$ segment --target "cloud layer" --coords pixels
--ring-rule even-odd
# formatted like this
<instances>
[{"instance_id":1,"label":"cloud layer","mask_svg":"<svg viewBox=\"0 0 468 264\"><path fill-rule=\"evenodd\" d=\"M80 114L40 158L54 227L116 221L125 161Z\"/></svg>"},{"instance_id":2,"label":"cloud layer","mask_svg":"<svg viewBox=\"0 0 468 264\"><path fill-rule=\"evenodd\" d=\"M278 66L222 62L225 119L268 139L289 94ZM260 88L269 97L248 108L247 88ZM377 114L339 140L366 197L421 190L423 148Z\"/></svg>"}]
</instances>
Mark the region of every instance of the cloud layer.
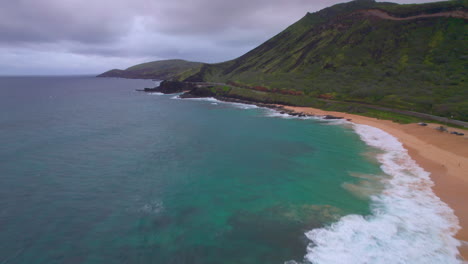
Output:
<instances>
[{"instance_id":1,"label":"cloud layer","mask_svg":"<svg viewBox=\"0 0 468 264\"><path fill-rule=\"evenodd\" d=\"M335 0L241 0L231 1L209 0L87 0L16 0L3 2L0 11L0 75L17 74L69 74L98 73L111 68L125 68L134 64L152 60L178 58L206 62L218 62L234 58L241 55L279 32L302 17L308 12L313 12L343 1ZM417 0L403 0L395 2L404 3L429 2Z\"/></svg>"}]
</instances>

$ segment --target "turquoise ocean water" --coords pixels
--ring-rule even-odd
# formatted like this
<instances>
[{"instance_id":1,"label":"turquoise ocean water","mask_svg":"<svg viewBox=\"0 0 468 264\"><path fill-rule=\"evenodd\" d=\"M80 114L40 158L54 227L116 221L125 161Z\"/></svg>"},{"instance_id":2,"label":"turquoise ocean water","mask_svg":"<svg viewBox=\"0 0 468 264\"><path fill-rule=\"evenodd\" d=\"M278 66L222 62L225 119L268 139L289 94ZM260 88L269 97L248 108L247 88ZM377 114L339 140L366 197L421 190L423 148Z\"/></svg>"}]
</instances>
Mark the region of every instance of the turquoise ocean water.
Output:
<instances>
[{"instance_id":1,"label":"turquoise ocean water","mask_svg":"<svg viewBox=\"0 0 468 264\"><path fill-rule=\"evenodd\" d=\"M207 100L176 100L173 95L154 95L136 92L135 89L155 86L153 81L85 77L0 77L0 263L179 263L230 263L235 264L305 262L314 260L307 247L319 243L307 231L331 225L347 215L372 217L375 200L371 197L384 188L381 179L387 179L375 157L380 151L365 144L350 126L337 125L324 121L281 118L270 110Z\"/></svg>"}]
</instances>

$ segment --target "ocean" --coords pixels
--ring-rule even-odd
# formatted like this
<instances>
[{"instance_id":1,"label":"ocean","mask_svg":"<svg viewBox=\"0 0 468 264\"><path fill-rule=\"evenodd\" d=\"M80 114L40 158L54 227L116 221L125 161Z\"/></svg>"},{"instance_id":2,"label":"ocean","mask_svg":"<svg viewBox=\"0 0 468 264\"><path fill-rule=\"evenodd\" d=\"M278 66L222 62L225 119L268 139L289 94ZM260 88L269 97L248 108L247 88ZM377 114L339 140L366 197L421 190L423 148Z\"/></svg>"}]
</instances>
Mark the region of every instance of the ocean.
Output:
<instances>
[{"instance_id":1,"label":"ocean","mask_svg":"<svg viewBox=\"0 0 468 264\"><path fill-rule=\"evenodd\" d=\"M452 210L432 193L429 174L418 167L395 138L378 129L342 121L328 121L317 118L293 118L270 110L249 105L220 102L214 99L178 99L176 95L147 94L134 90L155 86L156 82L149 80L134 80L85 76L64 76L60 77L0 77L0 264L21 263L117 263L211 264L298 263L330 264L337 263L462 263L456 258L459 242L452 237L459 228Z\"/></svg>"}]
</instances>

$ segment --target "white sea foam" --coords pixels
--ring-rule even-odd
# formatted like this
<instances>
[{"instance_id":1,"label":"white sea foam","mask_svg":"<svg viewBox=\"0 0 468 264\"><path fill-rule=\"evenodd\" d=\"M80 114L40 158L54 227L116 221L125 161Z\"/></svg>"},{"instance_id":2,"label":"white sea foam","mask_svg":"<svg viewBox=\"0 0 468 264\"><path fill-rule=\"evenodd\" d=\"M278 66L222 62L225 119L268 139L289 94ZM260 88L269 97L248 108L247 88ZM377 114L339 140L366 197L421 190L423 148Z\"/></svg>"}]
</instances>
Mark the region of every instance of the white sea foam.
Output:
<instances>
[{"instance_id":1,"label":"white sea foam","mask_svg":"<svg viewBox=\"0 0 468 264\"><path fill-rule=\"evenodd\" d=\"M181 94L177 94L177 95L171 97L170 99L178 100L182 100L183 99L178 96Z\"/></svg>"},{"instance_id":2,"label":"white sea foam","mask_svg":"<svg viewBox=\"0 0 468 264\"><path fill-rule=\"evenodd\" d=\"M290 115L285 113L283 114L276 110L272 109L266 109L266 116L269 117L283 118L288 119L294 118L294 117Z\"/></svg>"},{"instance_id":3,"label":"white sea foam","mask_svg":"<svg viewBox=\"0 0 468 264\"><path fill-rule=\"evenodd\" d=\"M254 109L259 108L258 106L251 104L238 103L232 102L225 102L223 103L227 103L241 109Z\"/></svg>"},{"instance_id":4,"label":"white sea foam","mask_svg":"<svg viewBox=\"0 0 468 264\"><path fill-rule=\"evenodd\" d=\"M187 100L202 101L211 102L212 105L226 104L229 105L242 109L253 109L260 108L257 106L252 104L248 104L232 102L222 101L217 99L213 97L203 97L201 98L185 98L182 100ZM183 99L177 96L177 98L172 98L175 99Z\"/></svg>"},{"instance_id":5,"label":"white sea foam","mask_svg":"<svg viewBox=\"0 0 468 264\"><path fill-rule=\"evenodd\" d=\"M321 117L313 116L305 116L301 117L297 116L293 116L286 113L282 113L279 111L275 109L266 108L266 114L264 114L268 117L282 118L287 119L309 119L322 120L322 118Z\"/></svg>"},{"instance_id":6,"label":"white sea foam","mask_svg":"<svg viewBox=\"0 0 468 264\"><path fill-rule=\"evenodd\" d=\"M325 116L318 116L313 115L303 116L294 116L287 113L282 113L276 109L265 108L266 110L266 114L265 114L267 117L271 117L289 119L308 119L320 121L326 124L334 125L338 125L353 124L345 119L325 119Z\"/></svg>"},{"instance_id":7,"label":"white sea foam","mask_svg":"<svg viewBox=\"0 0 468 264\"><path fill-rule=\"evenodd\" d=\"M431 189L433 183L429 177L429 173L425 171L414 162L399 141L394 137L379 129L365 125L355 125L354 129L365 143L385 152L377 157L384 172L390 176L384 183L385 187L381 194L371 196L372 213L370 216L352 215L345 216L331 226L310 231L305 234L312 242L307 249L308 253L305 257L306 261L316 264L389 264L428 264L432 263L437 264L462 263L458 256L457 248L461 242L453 237L460 228L453 210L438 198Z\"/></svg>"},{"instance_id":8,"label":"white sea foam","mask_svg":"<svg viewBox=\"0 0 468 264\"><path fill-rule=\"evenodd\" d=\"M200 98L183 98L184 101L185 100L199 101L216 102L216 103L220 102L220 101L213 97L204 97ZM181 99L182 99L182 98L178 98Z\"/></svg>"},{"instance_id":9,"label":"white sea foam","mask_svg":"<svg viewBox=\"0 0 468 264\"><path fill-rule=\"evenodd\" d=\"M163 93L157 92L152 92L148 94L152 95L165 95Z\"/></svg>"}]
</instances>

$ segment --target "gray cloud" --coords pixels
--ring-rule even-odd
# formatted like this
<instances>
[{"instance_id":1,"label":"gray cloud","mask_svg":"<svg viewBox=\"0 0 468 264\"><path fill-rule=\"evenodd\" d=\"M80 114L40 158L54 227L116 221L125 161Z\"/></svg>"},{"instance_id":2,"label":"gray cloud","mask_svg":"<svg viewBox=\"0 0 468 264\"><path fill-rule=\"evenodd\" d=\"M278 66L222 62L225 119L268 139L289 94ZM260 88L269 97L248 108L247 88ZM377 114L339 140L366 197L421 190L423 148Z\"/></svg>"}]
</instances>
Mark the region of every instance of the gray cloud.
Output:
<instances>
[{"instance_id":1,"label":"gray cloud","mask_svg":"<svg viewBox=\"0 0 468 264\"><path fill-rule=\"evenodd\" d=\"M306 14L343 1L337 0L242 0L231 1L211 0L86 0L17 0L3 2L0 11L0 74L45 72L52 73L81 73L94 71L98 72L117 67L124 68L143 61L174 58L211 62L224 61L241 55L279 32ZM406 3L429 2L419 0L401 0L397 3ZM40 62L44 59L51 63Z\"/></svg>"}]
</instances>

